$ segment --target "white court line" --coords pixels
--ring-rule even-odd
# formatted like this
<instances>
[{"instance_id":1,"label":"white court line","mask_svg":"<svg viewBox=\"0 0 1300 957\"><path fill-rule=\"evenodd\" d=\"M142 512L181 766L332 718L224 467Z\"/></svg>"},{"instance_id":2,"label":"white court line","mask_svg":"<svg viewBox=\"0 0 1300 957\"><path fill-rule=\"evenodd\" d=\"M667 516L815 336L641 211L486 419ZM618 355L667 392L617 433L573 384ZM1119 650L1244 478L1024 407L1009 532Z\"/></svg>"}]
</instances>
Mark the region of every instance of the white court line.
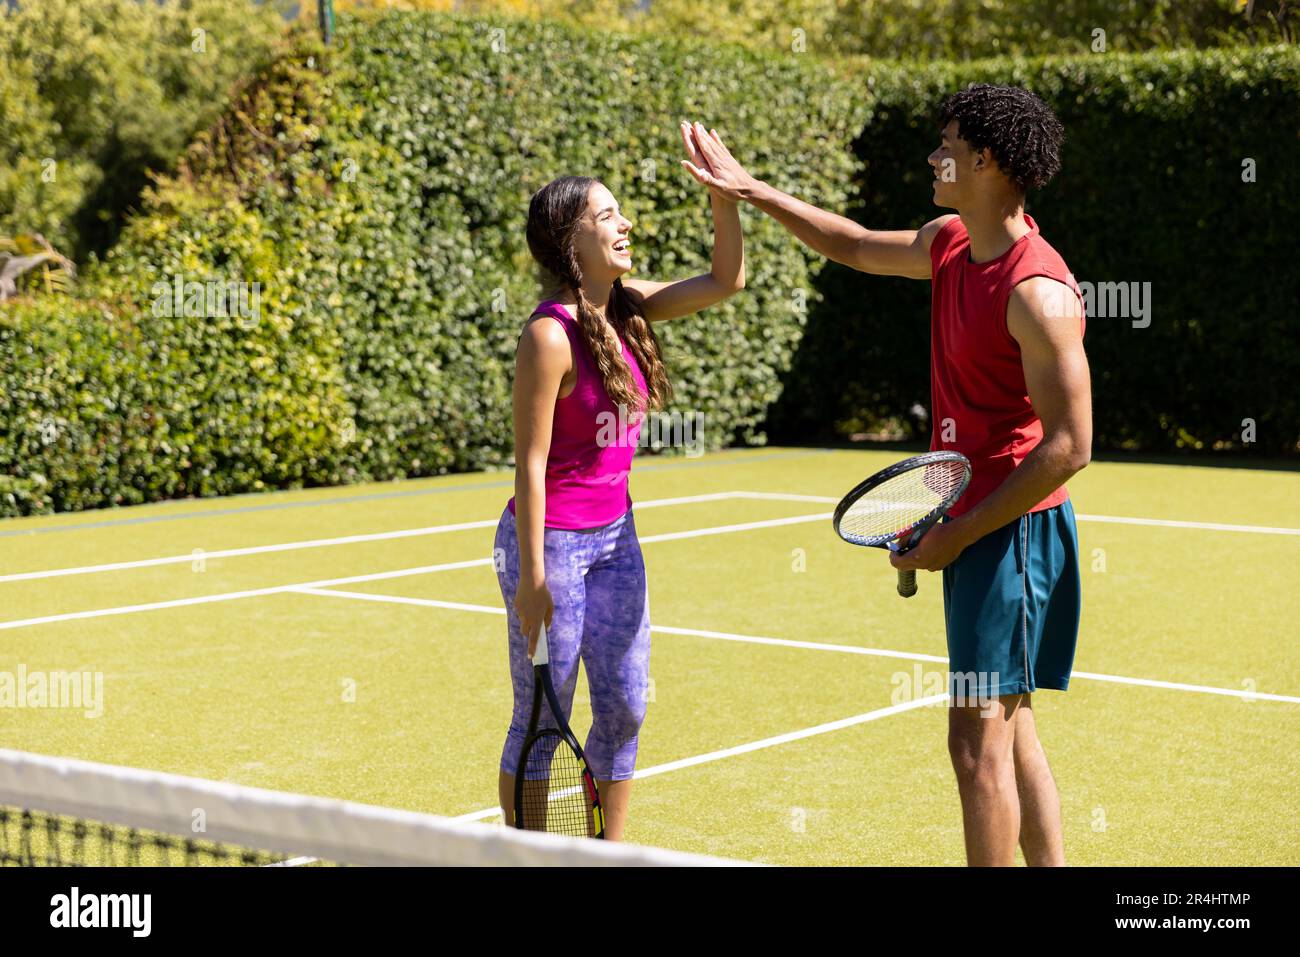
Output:
<instances>
[{"instance_id":1,"label":"white court line","mask_svg":"<svg viewBox=\"0 0 1300 957\"><path fill-rule=\"evenodd\" d=\"M667 533L638 537L642 544L722 534L741 531L784 526L817 521L829 521L832 517L832 513L820 513L816 514L712 527L671 533Z\"/></svg>"},{"instance_id":2,"label":"white court line","mask_svg":"<svg viewBox=\"0 0 1300 957\"><path fill-rule=\"evenodd\" d=\"M1184 521L1151 519L1084 514L1076 514L1076 520L1087 522L1108 523L1205 530L1282 535L1300 535L1300 529L1294 528Z\"/></svg>"},{"instance_id":3,"label":"white court line","mask_svg":"<svg viewBox=\"0 0 1300 957\"><path fill-rule=\"evenodd\" d=\"M1076 513L1076 521L1190 529L1281 535L1300 535L1300 528L1274 527L1238 524L1156 519L1132 517L1099 515ZM840 499L828 497L765 492L740 491L733 493L735 497L762 500L787 501L801 501L819 503L837 503Z\"/></svg>"},{"instance_id":4,"label":"white court line","mask_svg":"<svg viewBox=\"0 0 1300 957\"><path fill-rule=\"evenodd\" d=\"M383 580L493 564L491 557L473 560L409 568L391 571L248 590L110 608L60 614L28 619L0 622L0 631L35 625L156 610L293 592L305 589Z\"/></svg>"},{"instance_id":5,"label":"white court line","mask_svg":"<svg viewBox=\"0 0 1300 957\"><path fill-rule=\"evenodd\" d=\"M862 647L803 641L656 625L651 625L651 631L666 634L702 637L738 642L812 650L828 651L869 656L946 663L947 657ZM345 598L493 614L503 616L507 613L503 607L380 594L345 591L333 588L302 587L294 590L302 593L328 597Z\"/></svg>"},{"instance_id":6,"label":"white court line","mask_svg":"<svg viewBox=\"0 0 1300 957\"><path fill-rule=\"evenodd\" d=\"M382 580L492 564L492 557L472 560L306 582L233 592L37 617L28 619L0 622L0 630L4 630L59 622L165 609L256 597L315 588ZM640 537L642 543L719 534L819 520L830 516L814 515L698 529L685 532ZM692 496L688 499L660 500L653 504L679 504L698 499ZM709 498L730 497L732 493L712 493ZM185 560L193 560L193 556L187 556Z\"/></svg>"},{"instance_id":7,"label":"white court line","mask_svg":"<svg viewBox=\"0 0 1300 957\"><path fill-rule=\"evenodd\" d=\"M492 563L490 557L470 561L412 568L380 573L301 583L197 597L0 622L0 630L73 620L93 618L255 597L335 584L348 584L436 572L450 569L470 567ZM648 543L791 525L829 519L830 513L817 514L714 527L641 537L640 542ZM1176 523L1159 520L1116 518L1101 516L1076 516L1089 521L1117 521L1134 524L1165 525L1213 530L1256 531L1284 534L1300 534L1300 529L1270 529L1258 526L1232 526L1209 523ZM785 499L785 493L744 492L729 492L646 502L644 507L737 497L758 499L767 498ZM194 555L179 556L187 561L194 561Z\"/></svg>"},{"instance_id":8,"label":"white court line","mask_svg":"<svg viewBox=\"0 0 1300 957\"><path fill-rule=\"evenodd\" d=\"M192 562L202 560L217 559L388 540L430 535L496 526L498 519L455 524L294 542L206 552L200 549L187 555L177 555L87 566L62 568L0 575L0 583L51 578Z\"/></svg>"},{"instance_id":9,"label":"white court line","mask_svg":"<svg viewBox=\"0 0 1300 957\"><path fill-rule=\"evenodd\" d=\"M658 625L652 625L650 631L665 634L692 636L746 643L946 664L949 660L944 656L904 652L866 647L804 641ZM1112 683L1212 694L1250 700L1266 700L1300 704L1300 697L1159 680L1074 671L1070 678L1081 678ZM304 587L296 590L306 594L402 604L502 615L507 614L503 607L346 591L334 589Z\"/></svg>"},{"instance_id":10,"label":"white court line","mask_svg":"<svg viewBox=\"0 0 1300 957\"><path fill-rule=\"evenodd\" d=\"M866 647L794 640L666 626L652 626L652 631L668 634L702 637L737 642L870 656L940 663L947 663L947 657L918 653L912 653Z\"/></svg>"},{"instance_id":11,"label":"white court line","mask_svg":"<svg viewBox=\"0 0 1300 957\"><path fill-rule=\"evenodd\" d=\"M192 563L197 560L217 559L417 537L484 528L496 527L500 517L492 519L444 525L327 538L213 551L198 550L187 554L75 567L33 571L0 575L0 583L34 580L176 564ZM722 500L743 496L735 492L719 492L690 496L651 500L634 504L636 510Z\"/></svg>"},{"instance_id":12,"label":"white court line","mask_svg":"<svg viewBox=\"0 0 1300 957\"><path fill-rule=\"evenodd\" d=\"M743 493L735 491L729 491L687 496L652 500L633 503L633 511L648 508L698 503L703 502L724 500L739 497L743 497Z\"/></svg>"},{"instance_id":13,"label":"white court line","mask_svg":"<svg viewBox=\"0 0 1300 957\"><path fill-rule=\"evenodd\" d=\"M426 536L496 526L499 518L478 521L249 547L204 552L200 550L185 554L94 565L32 571L0 575L0 584L193 562L197 560L218 559ZM1300 535L1300 529L1293 528L1082 514L1076 514L1077 521L1280 535ZM762 500L819 503L834 503L839 500L832 497L756 491L730 491L644 501L634 504L634 511L653 508L734 499ZM666 541L831 519L831 512L643 537L642 542Z\"/></svg>"},{"instance_id":14,"label":"white court line","mask_svg":"<svg viewBox=\"0 0 1300 957\"><path fill-rule=\"evenodd\" d=\"M390 595L345 591L332 588L312 587L303 586L292 590L300 593L320 596L409 605L494 614L504 616L507 612L503 607L454 602Z\"/></svg>"},{"instance_id":15,"label":"white court line","mask_svg":"<svg viewBox=\"0 0 1300 957\"><path fill-rule=\"evenodd\" d=\"M1247 691L1159 680L1123 677L1078 671L1073 671L1071 676L1112 683L1119 683L1167 689L1188 691L1234 697L1249 701L1266 700L1290 703L1300 703L1300 697L1277 694Z\"/></svg>"},{"instance_id":16,"label":"white court line","mask_svg":"<svg viewBox=\"0 0 1300 957\"><path fill-rule=\"evenodd\" d=\"M815 503L837 503L842 499L833 497L786 493L745 491L737 491L733 493L733 497L757 500L793 501Z\"/></svg>"},{"instance_id":17,"label":"white court line","mask_svg":"<svg viewBox=\"0 0 1300 957\"><path fill-rule=\"evenodd\" d=\"M850 717L712 752L673 761L636 771L633 778L638 780L748 753L862 724L907 711L939 703L947 699L948 694L940 694L899 704ZM500 808L493 807L451 818L457 821L475 821L501 815Z\"/></svg>"}]
</instances>

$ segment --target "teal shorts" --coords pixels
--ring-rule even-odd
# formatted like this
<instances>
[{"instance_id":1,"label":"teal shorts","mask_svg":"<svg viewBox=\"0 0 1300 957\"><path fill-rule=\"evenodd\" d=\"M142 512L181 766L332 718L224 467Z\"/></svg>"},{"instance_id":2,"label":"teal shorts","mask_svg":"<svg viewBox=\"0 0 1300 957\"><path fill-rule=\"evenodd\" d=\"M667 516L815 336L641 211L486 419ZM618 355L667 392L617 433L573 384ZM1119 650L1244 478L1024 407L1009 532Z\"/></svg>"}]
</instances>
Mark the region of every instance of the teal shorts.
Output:
<instances>
[{"instance_id":1,"label":"teal shorts","mask_svg":"<svg viewBox=\"0 0 1300 957\"><path fill-rule=\"evenodd\" d=\"M1081 610L1081 589L1077 532L1072 505L1068 499L1060 505L1024 516L970 545L942 572L949 665L949 689L955 703L1033 692L1039 689L1067 690L1076 648Z\"/></svg>"}]
</instances>

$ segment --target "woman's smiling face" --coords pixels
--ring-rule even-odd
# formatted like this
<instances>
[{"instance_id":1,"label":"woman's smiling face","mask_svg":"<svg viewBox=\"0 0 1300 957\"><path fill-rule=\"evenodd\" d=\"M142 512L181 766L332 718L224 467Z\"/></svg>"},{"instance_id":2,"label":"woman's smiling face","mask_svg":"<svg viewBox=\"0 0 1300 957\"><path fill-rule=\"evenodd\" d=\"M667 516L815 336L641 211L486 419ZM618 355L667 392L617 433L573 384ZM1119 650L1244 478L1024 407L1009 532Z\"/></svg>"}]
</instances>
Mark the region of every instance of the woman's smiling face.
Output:
<instances>
[{"instance_id":1,"label":"woman's smiling face","mask_svg":"<svg viewBox=\"0 0 1300 957\"><path fill-rule=\"evenodd\" d=\"M589 191L586 211L581 218L574 236L574 248L585 282L611 282L631 269L632 262L628 237L632 224L619 210L616 200L603 184L595 183Z\"/></svg>"}]
</instances>

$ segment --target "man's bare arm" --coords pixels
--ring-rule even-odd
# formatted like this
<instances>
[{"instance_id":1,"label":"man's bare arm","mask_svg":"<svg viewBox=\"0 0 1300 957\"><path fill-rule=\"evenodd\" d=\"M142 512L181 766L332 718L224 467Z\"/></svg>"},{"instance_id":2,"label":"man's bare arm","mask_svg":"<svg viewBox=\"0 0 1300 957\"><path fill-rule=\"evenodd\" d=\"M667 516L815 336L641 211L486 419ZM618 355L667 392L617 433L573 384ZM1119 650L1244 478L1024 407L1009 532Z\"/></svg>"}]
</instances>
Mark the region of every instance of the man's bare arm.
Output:
<instances>
[{"instance_id":1,"label":"man's bare arm","mask_svg":"<svg viewBox=\"0 0 1300 957\"><path fill-rule=\"evenodd\" d=\"M803 243L829 259L865 273L920 279L931 279L930 247L936 234L953 216L945 215L929 222L917 230L870 230L847 218L821 209L757 180L742 195L745 200L783 225Z\"/></svg>"},{"instance_id":2,"label":"man's bare arm","mask_svg":"<svg viewBox=\"0 0 1300 957\"><path fill-rule=\"evenodd\" d=\"M750 175L730 153L715 131L707 131L698 123L692 127L697 148L706 166L701 167L689 162L683 163L697 180L736 201L744 200L778 221L807 246L831 260L867 273L925 279L931 278L930 245L939 229L952 218L952 214L939 217L917 230L870 230L847 218L816 207L774 188Z\"/></svg>"}]
</instances>

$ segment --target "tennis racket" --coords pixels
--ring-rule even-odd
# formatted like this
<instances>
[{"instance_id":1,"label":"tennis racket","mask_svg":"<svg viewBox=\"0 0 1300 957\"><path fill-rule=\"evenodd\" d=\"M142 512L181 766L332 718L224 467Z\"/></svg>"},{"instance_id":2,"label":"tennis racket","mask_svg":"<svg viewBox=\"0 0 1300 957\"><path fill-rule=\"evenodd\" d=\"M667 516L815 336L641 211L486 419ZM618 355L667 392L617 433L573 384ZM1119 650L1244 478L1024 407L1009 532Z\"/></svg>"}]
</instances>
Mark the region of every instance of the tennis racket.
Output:
<instances>
[{"instance_id":1,"label":"tennis racket","mask_svg":"<svg viewBox=\"0 0 1300 957\"><path fill-rule=\"evenodd\" d=\"M604 838L604 820L596 782L587 765L584 755L561 710L550 674L546 627L542 622L533 659L535 680L530 724L515 775L515 824L516 828L579 837ZM559 727L539 727L543 695Z\"/></svg>"},{"instance_id":2,"label":"tennis racket","mask_svg":"<svg viewBox=\"0 0 1300 957\"><path fill-rule=\"evenodd\" d=\"M971 476L971 464L962 454L950 451L936 451L908 458L872 475L849 492L836 507L833 517L834 529L842 539L853 544L885 548L901 554L913 548L925 533L947 513L965 491ZM917 591L915 570L898 570L898 595L912 597Z\"/></svg>"}]
</instances>

